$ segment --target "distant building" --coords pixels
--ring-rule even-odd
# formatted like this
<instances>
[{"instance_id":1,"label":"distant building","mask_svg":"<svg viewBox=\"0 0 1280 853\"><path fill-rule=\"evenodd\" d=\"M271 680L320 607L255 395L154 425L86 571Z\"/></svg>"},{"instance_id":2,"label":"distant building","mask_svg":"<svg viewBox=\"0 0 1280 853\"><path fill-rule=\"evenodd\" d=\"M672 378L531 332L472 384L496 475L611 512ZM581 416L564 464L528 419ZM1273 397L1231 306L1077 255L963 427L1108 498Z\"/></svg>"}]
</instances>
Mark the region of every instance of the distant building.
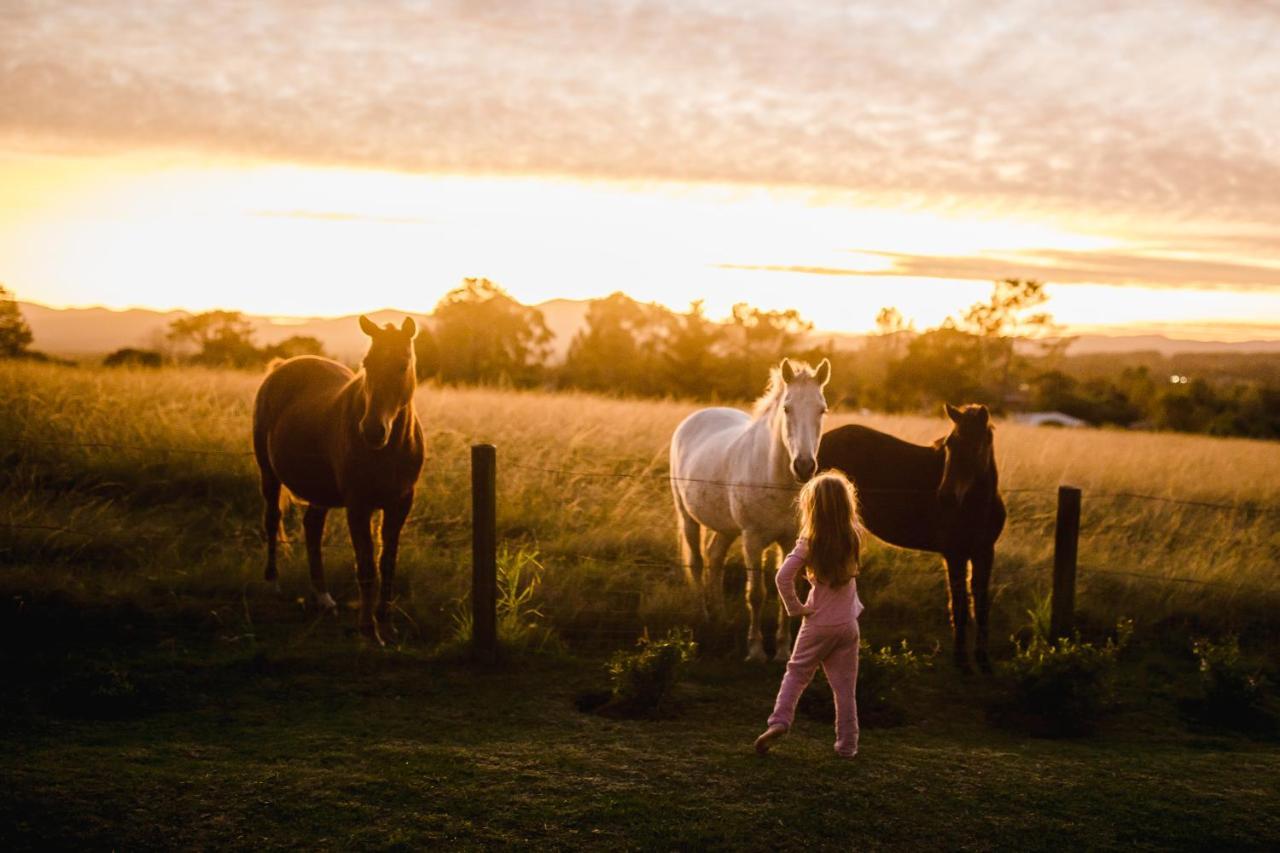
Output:
<instances>
[{"instance_id":1,"label":"distant building","mask_svg":"<svg viewBox=\"0 0 1280 853\"><path fill-rule=\"evenodd\" d=\"M1062 412L1054 411L1030 412L1013 414L1012 418L1013 422L1036 426L1071 428L1080 428L1090 426L1089 422Z\"/></svg>"}]
</instances>

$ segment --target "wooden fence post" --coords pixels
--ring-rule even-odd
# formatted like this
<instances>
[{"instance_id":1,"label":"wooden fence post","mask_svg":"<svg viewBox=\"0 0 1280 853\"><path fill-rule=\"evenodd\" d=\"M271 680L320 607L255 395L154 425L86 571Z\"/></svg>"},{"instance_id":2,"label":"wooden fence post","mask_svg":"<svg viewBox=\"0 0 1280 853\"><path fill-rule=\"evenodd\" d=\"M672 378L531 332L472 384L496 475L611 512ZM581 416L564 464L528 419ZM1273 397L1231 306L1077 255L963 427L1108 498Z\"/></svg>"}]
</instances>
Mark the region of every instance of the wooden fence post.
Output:
<instances>
[{"instance_id":1,"label":"wooden fence post","mask_svg":"<svg viewBox=\"0 0 1280 853\"><path fill-rule=\"evenodd\" d=\"M472 612L473 622L472 653L476 660L487 663L494 663L497 648L496 619L497 570L496 561L496 448L489 444L478 444L471 447L472 488L473 561L472 582Z\"/></svg>"},{"instance_id":2,"label":"wooden fence post","mask_svg":"<svg viewBox=\"0 0 1280 853\"><path fill-rule=\"evenodd\" d=\"M1051 606L1050 629L1051 638L1055 643L1059 638L1068 636L1073 632L1075 591L1081 500L1081 489L1069 486L1060 486L1058 492L1054 555L1053 587Z\"/></svg>"}]
</instances>

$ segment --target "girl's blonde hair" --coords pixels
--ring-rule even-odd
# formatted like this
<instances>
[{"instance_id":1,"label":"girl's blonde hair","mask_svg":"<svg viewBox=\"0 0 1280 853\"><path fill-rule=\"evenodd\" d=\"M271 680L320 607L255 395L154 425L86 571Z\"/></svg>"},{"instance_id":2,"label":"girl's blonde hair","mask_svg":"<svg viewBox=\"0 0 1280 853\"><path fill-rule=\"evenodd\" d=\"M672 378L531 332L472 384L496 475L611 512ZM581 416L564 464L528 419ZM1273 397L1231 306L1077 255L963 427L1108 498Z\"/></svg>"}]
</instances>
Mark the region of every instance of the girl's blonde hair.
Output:
<instances>
[{"instance_id":1,"label":"girl's blonde hair","mask_svg":"<svg viewBox=\"0 0 1280 853\"><path fill-rule=\"evenodd\" d=\"M798 498L801 520L800 535L809 540L808 567L816 579L832 587L841 587L858 574L860 558L861 528L857 513L857 499L854 487L844 475L836 470L819 475L805 484Z\"/></svg>"}]
</instances>

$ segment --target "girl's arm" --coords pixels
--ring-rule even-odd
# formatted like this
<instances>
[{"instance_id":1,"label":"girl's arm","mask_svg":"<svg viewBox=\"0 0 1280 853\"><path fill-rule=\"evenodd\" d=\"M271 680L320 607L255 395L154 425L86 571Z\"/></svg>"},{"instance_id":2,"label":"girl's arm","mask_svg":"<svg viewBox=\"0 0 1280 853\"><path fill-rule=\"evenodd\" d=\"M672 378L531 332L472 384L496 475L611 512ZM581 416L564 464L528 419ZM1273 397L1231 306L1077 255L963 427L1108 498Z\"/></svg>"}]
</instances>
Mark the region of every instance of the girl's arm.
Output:
<instances>
[{"instance_id":1,"label":"girl's arm","mask_svg":"<svg viewBox=\"0 0 1280 853\"><path fill-rule=\"evenodd\" d=\"M805 564L808 554L808 541L802 538L797 541L791 553L787 555L776 573L775 580L779 595L789 616L808 615L809 611L800 601L796 595L795 586L796 575Z\"/></svg>"}]
</instances>

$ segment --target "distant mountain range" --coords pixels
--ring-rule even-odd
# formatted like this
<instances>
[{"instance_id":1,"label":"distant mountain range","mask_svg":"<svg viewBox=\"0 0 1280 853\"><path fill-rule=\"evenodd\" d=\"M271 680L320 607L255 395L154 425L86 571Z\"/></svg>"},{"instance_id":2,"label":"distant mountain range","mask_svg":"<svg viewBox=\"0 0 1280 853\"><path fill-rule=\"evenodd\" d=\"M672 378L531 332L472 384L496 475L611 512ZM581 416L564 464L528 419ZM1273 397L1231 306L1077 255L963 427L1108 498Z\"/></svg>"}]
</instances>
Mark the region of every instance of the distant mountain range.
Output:
<instances>
[{"instance_id":1,"label":"distant mountain range","mask_svg":"<svg viewBox=\"0 0 1280 853\"><path fill-rule=\"evenodd\" d=\"M76 358L97 357L124 347L155 348L164 342L164 334L174 320L191 314L184 311L163 312L144 309L114 310L101 307L58 309L21 301L20 308L33 332L34 348L55 355ZM244 316L253 324L258 345L272 344L294 335L315 336L332 356L351 362L357 361L365 351L367 339L359 329L355 315L337 318ZM1154 351L1166 355L1189 352L1280 353L1280 339L1226 342L1178 339L1156 334L1114 335L1093 334L1076 337L1068 352L1073 355ZM553 357L562 360L574 335L584 324L589 302L557 298L537 305L553 335ZM838 348L859 347L865 335L837 332L814 331L813 338L816 343L832 342ZM376 322L398 322L409 314L429 326L430 316L389 309L367 312Z\"/></svg>"}]
</instances>

